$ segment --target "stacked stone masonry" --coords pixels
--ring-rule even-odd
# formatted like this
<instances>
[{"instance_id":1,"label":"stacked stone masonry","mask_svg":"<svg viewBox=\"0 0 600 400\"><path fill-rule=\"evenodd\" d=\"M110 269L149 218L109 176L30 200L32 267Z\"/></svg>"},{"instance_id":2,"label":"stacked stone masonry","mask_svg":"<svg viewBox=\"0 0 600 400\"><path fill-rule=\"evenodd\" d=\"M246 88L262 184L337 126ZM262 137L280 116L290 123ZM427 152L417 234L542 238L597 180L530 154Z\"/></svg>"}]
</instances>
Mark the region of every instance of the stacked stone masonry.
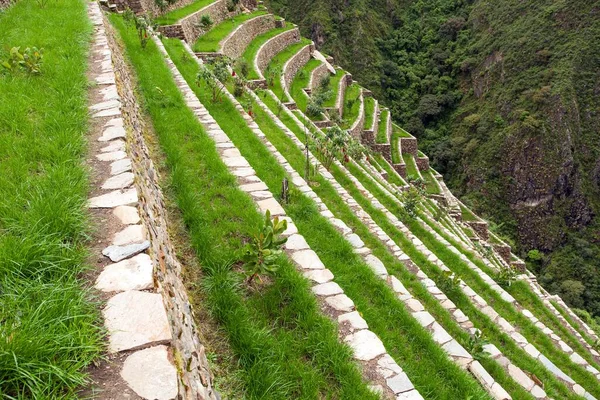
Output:
<instances>
[{"instance_id":1,"label":"stacked stone masonry","mask_svg":"<svg viewBox=\"0 0 600 400\"><path fill-rule=\"evenodd\" d=\"M312 71L310 76L308 88L313 91L318 87L320 83L326 76L330 75L329 71L326 64L322 63Z\"/></svg>"},{"instance_id":2,"label":"stacked stone masonry","mask_svg":"<svg viewBox=\"0 0 600 400\"><path fill-rule=\"evenodd\" d=\"M264 73L268 65L274 56L289 46L300 41L300 32L298 28L293 28L293 29L285 31L271 38L260 47L257 53L254 61L254 65L261 79L264 79Z\"/></svg>"},{"instance_id":3,"label":"stacked stone masonry","mask_svg":"<svg viewBox=\"0 0 600 400\"><path fill-rule=\"evenodd\" d=\"M265 15L261 15L244 22L226 37L220 44L220 48L219 52L232 59L237 59L242 56L245 50L252 40L253 40L258 36L275 28L275 20L273 14L267 14Z\"/></svg>"},{"instance_id":4,"label":"stacked stone masonry","mask_svg":"<svg viewBox=\"0 0 600 400\"><path fill-rule=\"evenodd\" d=\"M386 397L417 400L422 399L404 372L387 353L380 339L372 332L357 311L352 300L345 295L339 285L333 281L334 277L307 243L285 211L269 191L267 185L256 175L254 170L214 119L197 98L168 56L161 42L155 39L188 105L192 109L207 132L215 141L223 161L233 175L237 177L241 189L247 192L254 200L259 210L264 214L268 209L273 216L278 216L287 220L289 228L282 234L289 238L285 246L286 252L297 267L313 284L313 291L328 314L337 320L345 342L353 349L355 359L362 365L366 375L372 378L377 389L385 393ZM264 138L264 135L248 115L244 113L242 106L236 102L237 108L257 136ZM292 181L305 189L306 193L311 192L316 196L306 182L298 175L292 175ZM286 163L286 169L290 174L294 170ZM231 101L235 99L226 92ZM192 55L191 49L187 48L188 52Z\"/></svg>"},{"instance_id":5,"label":"stacked stone masonry","mask_svg":"<svg viewBox=\"0 0 600 400\"><path fill-rule=\"evenodd\" d=\"M196 12L187 16L179 21L177 25L181 25L186 42L193 45L197 39L203 34L205 33L199 25L201 18L206 15L210 17L214 26L218 25L219 23L240 13L241 9L238 4L233 11L229 11L230 0L216 0L216 1Z\"/></svg>"},{"instance_id":6,"label":"stacked stone masonry","mask_svg":"<svg viewBox=\"0 0 600 400\"><path fill-rule=\"evenodd\" d=\"M283 71L281 75L281 84L284 91L285 95L289 102L294 102L289 92L290 87L292 82L294 78L298 72L311 58L312 54L314 50L314 44L309 45L305 46L301 49L288 60L283 67Z\"/></svg>"},{"instance_id":7,"label":"stacked stone masonry","mask_svg":"<svg viewBox=\"0 0 600 400\"><path fill-rule=\"evenodd\" d=\"M89 4L89 14L95 29L92 62L101 66L102 72L93 78L97 85L90 90L103 98L101 102L90 106L94 123L102 127L100 136L89 139L106 144L95 157L99 163L106 163L106 167L98 166L98 173L107 175L99 194L91 198L88 204L91 212L106 219L105 229L117 229L110 245L103 249L101 257L108 262L96 280L95 288L112 296L103 310L108 336L108 350L114 354L126 352L127 356L119 373L129 388L142 398L163 399L217 399L211 387L211 378L204 348L198 339L191 308L181 277L181 268L168 234L165 208L156 172L143 139L144 126L140 111L135 99L130 76L111 29L104 20L97 3L93 2Z\"/></svg>"},{"instance_id":8,"label":"stacked stone masonry","mask_svg":"<svg viewBox=\"0 0 600 400\"><path fill-rule=\"evenodd\" d=\"M365 116L364 102L364 98L363 89L360 89L359 102L359 111L358 115L356 119L348 131L351 136L357 140L360 141L363 131Z\"/></svg>"}]
</instances>

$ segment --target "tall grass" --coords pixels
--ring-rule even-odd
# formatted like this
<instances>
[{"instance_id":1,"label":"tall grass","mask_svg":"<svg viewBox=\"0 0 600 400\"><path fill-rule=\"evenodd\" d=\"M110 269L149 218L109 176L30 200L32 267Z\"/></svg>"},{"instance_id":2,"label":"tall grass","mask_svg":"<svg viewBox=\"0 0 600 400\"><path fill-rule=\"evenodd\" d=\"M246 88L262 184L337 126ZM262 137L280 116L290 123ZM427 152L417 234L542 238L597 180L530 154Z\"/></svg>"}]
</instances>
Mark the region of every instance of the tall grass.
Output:
<instances>
[{"instance_id":1,"label":"tall grass","mask_svg":"<svg viewBox=\"0 0 600 400\"><path fill-rule=\"evenodd\" d=\"M100 339L96 308L90 301L90 296L82 287L79 276L86 268L86 249L89 227L85 205L88 189L87 174L82 162L86 152L87 104L86 60L91 28L87 19L85 1L61 0L48 3L42 10L34 0L21 0L0 15L0 59L4 59L7 50L14 46L44 48L42 73L34 77L23 72L0 73L0 398L76 398L75 389L87 379L82 370L100 354Z\"/></svg>"},{"instance_id":2,"label":"tall grass","mask_svg":"<svg viewBox=\"0 0 600 400\"><path fill-rule=\"evenodd\" d=\"M338 342L336 326L320 312L308 283L285 256L280 259L280 268L267 285L254 290L242 283L236 255L250 236L255 233L262 218L251 198L239 189L237 181L220 159L213 140L209 137L185 102L155 44L151 41L145 50L141 48L134 29L123 24L121 16L113 15L110 20L117 28L126 46L127 54L137 73L139 92L164 152L168 186L167 195L175 199L184 219L192 245L202 266L203 281L193 283L195 288L191 295L200 295L205 299L208 308L222 329L238 362L230 368L237 371L244 384L244 394L237 398L262 399L309 399L322 398L373 399L377 397L367 388L352 358L350 349ZM236 109L226 107L225 103L217 103L214 107L220 109L223 116L234 115ZM188 58L189 66L197 65Z\"/></svg>"}]
</instances>

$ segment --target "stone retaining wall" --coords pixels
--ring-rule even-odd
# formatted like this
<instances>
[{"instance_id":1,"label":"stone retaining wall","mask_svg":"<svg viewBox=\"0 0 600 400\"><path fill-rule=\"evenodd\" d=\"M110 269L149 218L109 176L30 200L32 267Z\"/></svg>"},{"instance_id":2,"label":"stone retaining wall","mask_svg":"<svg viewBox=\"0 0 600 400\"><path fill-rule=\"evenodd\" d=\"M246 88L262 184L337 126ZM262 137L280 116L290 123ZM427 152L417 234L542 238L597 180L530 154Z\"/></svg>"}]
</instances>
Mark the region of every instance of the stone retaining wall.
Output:
<instances>
[{"instance_id":1,"label":"stone retaining wall","mask_svg":"<svg viewBox=\"0 0 600 400\"><path fill-rule=\"evenodd\" d=\"M360 140L363 129L365 116L364 107L364 99L363 90L361 90L359 98L360 104L359 113L357 118L349 130L349 134L356 139Z\"/></svg>"},{"instance_id":2,"label":"stone retaining wall","mask_svg":"<svg viewBox=\"0 0 600 400\"><path fill-rule=\"evenodd\" d=\"M480 238L487 241L489 238L488 226L487 222L483 221L467 221L468 224L475 232Z\"/></svg>"},{"instance_id":3,"label":"stone retaining wall","mask_svg":"<svg viewBox=\"0 0 600 400\"><path fill-rule=\"evenodd\" d=\"M388 143L384 144L374 144L373 148L375 151L380 153L390 164L392 163L391 154L391 145Z\"/></svg>"},{"instance_id":4,"label":"stone retaining wall","mask_svg":"<svg viewBox=\"0 0 600 400\"><path fill-rule=\"evenodd\" d=\"M401 153L404 153L411 154L416 157L417 157L418 149L417 139L413 137L405 138L407 137L401 137L400 139Z\"/></svg>"},{"instance_id":5,"label":"stone retaining wall","mask_svg":"<svg viewBox=\"0 0 600 400\"><path fill-rule=\"evenodd\" d=\"M179 23L182 27L182 28L186 42L193 45L200 36L205 33L202 29L197 26L203 16L206 15L210 16L214 26L218 25L219 23L240 13L241 9L239 4L232 13L228 10L229 0L216 0L216 1L194 13L180 20Z\"/></svg>"},{"instance_id":6,"label":"stone retaining wall","mask_svg":"<svg viewBox=\"0 0 600 400\"><path fill-rule=\"evenodd\" d=\"M492 245L494 249L498 254L505 262L510 264L511 260L511 248L508 244L503 244L493 243Z\"/></svg>"},{"instance_id":7,"label":"stone retaining wall","mask_svg":"<svg viewBox=\"0 0 600 400\"><path fill-rule=\"evenodd\" d=\"M294 78L300 69L311 59L311 55L314 49L314 45L311 44L304 47L290 58L285 64L280 78L281 80L281 84L285 94L289 101L293 101L293 100L289 93L289 89Z\"/></svg>"},{"instance_id":8,"label":"stone retaining wall","mask_svg":"<svg viewBox=\"0 0 600 400\"><path fill-rule=\"evenodd\" d=\"M309 82L309 89L314 90L318 87L320 83L326 76L330 74L326 64L322 63L316 68L312 71L311 76Z\"/></svg>"},{"instance_id":9,"label":"stone retaining wall","mask_svg":"<svg viewBox=\"0 0 600 400\"><path fill-rule=\"evenodd\" d=\"M149 14L153 17L157 17L161 15L165 14L173 10L181 8L190 4L196 0L178 0L172 4L168 4L166 8L162 10L157 6L155 0L127 0L128 3L132 3L136 2L140 5L142 9L142 13Z\"/></svg>"},{"instance_id":10,"label":"stone retaining wall","mask_svg":"<svg viewBox=\"0 0 600 400\"><path fill-rule=\"evenodd\" d=\"M173 361L176 365L179 399L217 399L211 387L211 377L208 363L203 345L199 341L192 310L185 287L181 279L182 266L178 260L168 232L166 208L159 183L158 173L151 159L144 140L146 129L140 108L134 95L135 85L108 23L108 41L113 57L114 72L121 101L121 113L124 127L127 132L127 149L138 195L138 208L141 219L150 242L149 254L154 266L154 282L165 306L172 337L169 343L173 348Z\"/></svg>"},{"instance_id":11,"label":"stone retaining wall","mask_svg":"<svg viewBox=\"0 0 600 400\"><path fill-rule=\"evenodd\" d=\"M300 41L301 37L298 27L279 34L270 39L261 46L257 53L254 61L255 67L259 73L260 77L264 79L264 72L274 56L289 46Z\"/></svg>"},{"instance_id":12,"label":"stone retaining wall","mask_svg":"<svg viewBox=\"0 0 600 400\"><path fill-rule=\"evenodd\" d=\"M427 156L417 156L415 159L417 167L419 171L425 171L429 169L430 168L429 159Z\"/></svg>"},{"instance_id":13,"label":"stone retaining wall","mask_svg":"<svg viewBox=\"0 0 600 400\"><path fill-rule=\"evenodd\" d=\"M182 40L186 40L185 39L184 31L182 25L176 24L178 25L172 25L160 26L157 28L158 32L159 32L163 35L170 38L177 38Z\"/></svg>"},{"instance_id":14,"label":"stone retaining wall","mask_svg":"<svg viewBox=\"0 0 600 400\"><path fill-rule=\"evenodd\" d=\"M220 50L219 52L233 59L237 59L242 56L245 50L252 40L258 36L266 32L275 28L275 20L273 14L267 14L265 15L261 15L244 22L226 37L220 44Z\"/></svg>"}]
</instances>

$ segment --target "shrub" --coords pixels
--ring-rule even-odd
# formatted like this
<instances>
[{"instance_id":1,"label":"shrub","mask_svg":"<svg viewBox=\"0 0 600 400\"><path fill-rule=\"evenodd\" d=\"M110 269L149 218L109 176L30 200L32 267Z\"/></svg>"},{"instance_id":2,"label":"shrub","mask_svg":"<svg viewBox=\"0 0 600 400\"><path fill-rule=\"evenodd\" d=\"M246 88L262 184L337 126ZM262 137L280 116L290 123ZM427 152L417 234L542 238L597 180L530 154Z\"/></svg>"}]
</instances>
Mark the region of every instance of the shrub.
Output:
<instances>
[{"instance_id":1,"label":"shrub","mask_svg":"<svg viewBox=\"0 0 600 400\"><path fill-rule=\"evenodd\" d=\"M196 77L196 83L199 87L202 81L205 82L211 92L213 102L219 101L225 88L224 86L230 78L227 61L224 59L218 59L209 64L212 66L212 70L206 65L202 66Z\"/></svg>"},{"instance_id":2,"label":"shrub","mask_svg":"<svg viewBox=\"0 0 600 400\"><path fill-rule=\"evenodd\" d=\"M239 98L243 96L246 92L246 88L244 79L238 76L234 77L234 82L233 93L236 98Z\"/></svg>"},{"instance_id":3,"label":"shrub","mask_svg":"<svg viewBox=\"0 0 600 400\"><path fill-rule=\"evenodd\" d=\"M246 79L250 70L250 66L247 60L243 58L239 58L236 62L236 68L235 68L239 73L241 75Z\"/></svg>"},{"instance_id":4,"label":"shrub","mask_svg":"<svg viewBox=\"0 0 600 400\"><path fill-rule=\"evenodd\" d=\"M409 218L415 218L417 215L417 209L420 199L420 195L418 191L414 187L410 187L407 191L403 192L402 196L403 209L406 213Z\"/></svg>"},{"instance_id":5,"label":"shrub","mask_svg":"<svg viewBox=\"0 0 600 400\"><path fill-rule=\"evenodd\" d=\"M517 275L515 270L510 267L502 267L496 275L496 282L502 287L506 289L510 287L515 280Z\"/></svg>"},{"instance_id":6,"label":"shrub","mask_svg":"<svg viewBox=\"0 0 600 400\"><path fill-rule=\"evenodd\" d=\"M142 16L134 19L135 26L140 42L142 48L145 48L153 33L156 26L153 22L150 17L146 16Z\"/></svg>"},{"instance_id":7,"label":"shrub","mask_svg":"<svg viewBox=\"0 0 600 400\"><path fill-rule=\"evenodd\" d=\"M287 228L287 220L280 220L277 216L271 221L270 211L267 209L264 222L259 231L252 239L250 243L246 246L242 259L246 273L248 278L247 282L250 283L257 277L261 280L261 275L272 274L278 270L277 260L282 252L280 248L288 239L279 237Z\"/></svg>"},{"instance_id":8,"label":"shrub","mask_svg":"<svg viewBox=\"0 0 600 400\"><path fill-rule=\"evenodd\" d=\"M322 78L319 83L318 89L321 91L327 91L329 88L331 80L331 76L328 74Z\"/></svg>"},{"instance_id":9,"label":"shrub","mask_svg":"<svg viewBox=\"0 0 600 400\"><path fill-rule=\"evenodd\" d=\"M484 348L485 345L489 344L488 340L485 337L480 330L476 330L474 334L470 338L467 345L467 349L474 359L480 361L486 358L490 355Z\"/></svg>"},{"instance_id":10,"label":"shrub","mask_svg":"<svg viewBox=\"0 0 600 400\"><path fill-rule=\"evenodd\" d=\"M35 47L27 48L22 52L20 51L20 47L13 47L10 51L7 59L0 64L6 69L12 72L21 69L31 74L38 74L41 72L41 68L43 57L43 49L39 49Z\"/></svg>"},{"instance_id":11,"label":"shrub","mask_svg":"<svg viewBox=\"0 0 600 400\"><path fill-rule=\"evenodd\" d=\"M204 14L206 15L202 15L197 25L197 27L204 31L206 31L210 30L213 25L213 23L212 19L210 15Z\"/></svg>"},{"instance_id":12,"label":"shrub","mask_svg":"<svg viewBox=\"0 0 600 400\"><path fill-rule=\"evenodd\" d=\"M167 8L169 4L168 4L166 0L154 0L155 5L158 7L161 12L164 12Z\"/></svg>"}]
</instances>

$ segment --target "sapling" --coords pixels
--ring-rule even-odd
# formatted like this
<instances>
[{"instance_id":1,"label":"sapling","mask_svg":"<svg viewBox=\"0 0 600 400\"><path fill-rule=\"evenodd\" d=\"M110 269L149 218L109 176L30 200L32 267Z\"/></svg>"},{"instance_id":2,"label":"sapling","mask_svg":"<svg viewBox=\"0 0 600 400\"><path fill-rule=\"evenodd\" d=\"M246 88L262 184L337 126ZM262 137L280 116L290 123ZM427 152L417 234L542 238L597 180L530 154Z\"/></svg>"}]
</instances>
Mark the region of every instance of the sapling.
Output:
<instances>
[{"instance_id":1,"label":"sapling","mask_svg":"<svg viewBox=\"0 0 600 400\"><path fill-rule=\"evenodd\" d=\"M223 92L225 89L225 85L230 77L228 69L228 65L226 60L217 60L212 63L212 71L208 66L204 65L200 68L196 78L196 83L199 87L203 81L205 83L211 92L213 103L219 101Z\"/></svg>"},{"instance_id":2,"label":"sapling","mask_svg":"<svg viewBox=\"0 0 600 400\"><path fill-rule=\"evenodd\" d=\"M251 241L246 247L243 254L242 259L247 277L247 283L251 283L257 277L262 282L261 276L275 273L279 267L277 260L282 253L281 246L288 240L279 236L287 229L287 220L280 220L277 216L271 219L271 215L269 210L267 210L264 221L258 233L254 235Z\"/></svg>"},{"instance_id":3,"label":"sapling","mask_svg":"<svg viewBox=\"0 0 600 400\"><path fill-rule=\"evenodd\" d=\"M480 330L476 330L474 334L469 338L468 345L468 350L475 360L481 361L489 356L489 353L485 350L484 346L490 343L489 342Z\"/></svg>"}]
</instances>

